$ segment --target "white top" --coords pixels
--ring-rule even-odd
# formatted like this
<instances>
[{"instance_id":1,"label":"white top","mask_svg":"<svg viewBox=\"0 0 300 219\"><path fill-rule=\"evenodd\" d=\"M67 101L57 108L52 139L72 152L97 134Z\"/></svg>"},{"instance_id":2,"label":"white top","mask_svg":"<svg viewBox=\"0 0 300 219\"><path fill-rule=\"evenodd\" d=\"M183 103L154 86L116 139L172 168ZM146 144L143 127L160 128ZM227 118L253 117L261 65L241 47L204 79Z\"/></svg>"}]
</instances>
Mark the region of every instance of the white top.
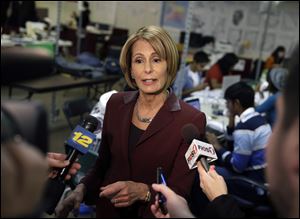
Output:
<instances>
[{"instance_id":1,"label":"white top","mask_svg":"<svg viewBox=\"0 0 300 219\"><path fill-rule=\"evenodd\" d=\"M200 84L200 79L199 74L201 77L201 73L199 72L194 72L189 68L188 72L188 76L192 79L193 83L193 87L195 87Z\"/></svg>"}]
</instances>

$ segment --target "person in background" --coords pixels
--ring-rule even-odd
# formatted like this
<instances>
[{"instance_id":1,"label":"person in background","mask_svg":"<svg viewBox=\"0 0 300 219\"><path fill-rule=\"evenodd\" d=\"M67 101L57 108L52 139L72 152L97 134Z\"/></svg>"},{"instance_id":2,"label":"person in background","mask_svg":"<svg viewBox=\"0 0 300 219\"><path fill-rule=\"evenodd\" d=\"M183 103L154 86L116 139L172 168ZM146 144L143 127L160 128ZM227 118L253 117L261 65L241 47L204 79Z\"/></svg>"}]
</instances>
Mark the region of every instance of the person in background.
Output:
<instances>
[{"instance_id":1,"label":"person in background","mask_svg":"<svg viewBox=\"0 0 300 219\"><path fill-rule=\"evenodd\" d=\"M285 57L285 53L286 51L284 47L282 46L278 46L267 59L265 63L265 64L264 68L270 70L274 67L281 67L281 65Z\"/></svg>"},{"instance_id":2,"label":"person in background","mask_svg":"<svg viewBox=\"0 0 300 219\"><path fill-rule=\"evenodd\" d=\"M284 85L287 74L288 74L287 69L281 68L275 68L271 69L267 76L268 88L270 95L264 102L257 106L256 106L255 110L260 113L265 113L266 119L269 124L270 124L272 128L276 118L276 107L275 105L279 95L281 95L281 91Z\"/></svg>"},{"instance_id":3,"label":"person in background","mask_svg":"<svg viewBox=\"0 0 300 219\"><path fill-rule=\"evenodd\" d=\"M165 30L156 26L147 26L141 28L128 39L122 49L120 57L120 64L126 80L129 86L137 89L136 91L120 92L112 95L106 105L99 155L94 165L71 194L58 205L55 211L58 217L66 217L73 208L78 208L82 200L88 204L96 204L96 217L127 217L131 218L140 217L153 217L150 208L151 200L154 200L154 192L151 188L151 184L156 181L156 169L161 166L171 188L186 199L189 195L195 175L189 168L184 157L189 145L185 143L181 134L182 127L188 123L195 124L204 138L206 119L204 114L176 97L170 87L176 76L178 63L178 53L175 42ZM169 141L164 140L167 136Z\"/></svg>"},{"instance_id":4,"label":"person in background","mask_svg":"<svg viewBox=\"0 0 300 219\"><path fill-rule=\"evenodd\" d=\"M203 72L204 68L210 61L208 55L204 52L201 51L194 54L192 62L184 68L183 79L179 78L177 74L177 76L173 86L174 92L177 96L180 93L182 93L182 97L184 97L188 96L192 92L204 89L207 85L207 83L202 83L202 79L204 75Z\"/></svg>"},{"instance_id":5,"label":"person in background","mask_svg":"<svg viewBox=\"0 0 300 219\"><path fill-rule=\"evenodd\" d=\"M267 180L270 190L270 197L276 208L278 217L283 218L299 218L299 46L292 55L292 61L289 70L290 73L287 79L286 85L283 91L283 95L279 96L276 106L278 113L278 118L276 121L273 132L267 144L267 150L266 157L268 164L266 171ZM224 199L228 198L227 191L227 187L222 176L215 172L211 165L209 172L206 172L198 161L198 170L201 182L199 185L212 203L215 203L222 198L224 200L219 204L215 204L216 208L211 211L210 217L229 217L238 216L239 210L235 204L231 202L232 206L225 208L229 203ZM157 199L151 207L153 214L158 218L175 217L179 218L190 217L194 217L190 211L185 200L170 189L164 185L153 184L152 186L155 191L160 192L165 196L167 200L166 204L169 214L163 215L160 210L158 204ZM225 210L221 214L218 209ZM237 211L233 212L234 208Z\"/></svg>"},{"instance_id":6,"label":"person in background","mask_svg":"<svg viewBox=\"0 0 300 219\"><path fill-rule=\"evenodd\" d=\"M19 28L21 27L25 27L27 21L38 21L38 18L36 8L35 1L6 1L5 3L1 3L1 26L4 28L4 32L9 32L11 31L19 33ZM3 5L3 10L2 8Z\"/></svg>"},{"instance_id":7,"label":"person in background","mask_svg":"<svg viewBox=\"0 0 300 219\"><path fill-rule=\"evenodd\" d=\"M91 12L89 8L89 3L86 1L84 1L83 4L83 10L81 12L82 19L82 23L81 27L84 31L86 28L86 27L90 22L90 14ZM79 17L76 13L77 12L73 12L72 15L72 17L76 20L77 26L78 28L80 24Z\"/></svg>"},{"instance_id":8,"label":"person in background","mask_svg":"<svg viewBox=\"0 0 300 219\"><path fill-rule=\"evenodd\" d=\"M233 151L227 150L220 144L215 134L207 132L206 136L209 143L213 145L218 155L221 166L216 167L218 173L226 178L236 175L243 175L259 182L265 182L264 173L264 169L266 165L265 158L265 149L267 141L272 131L270 126L266 121L259 113L255 112L254 105L254 91L250 86L243 82L239 82L232 85L226 89L224 96L229 113L229 123L227 129L227 135L233 140ZM238 115L240 119L239 123L235 127L235 116Z\"/></svg>"},{"instance_id":9,"label":"person in background","mask_svg":"<svg viewBox=\"0 0 300 219\"><path fill-rule=\"evenodd\" d=\"M229 75L231 70L233 67L238 61L238 57L233 53L227 53L212 66L206 73L206 77L205 82L207 82L210 88L210 89L214 89L221 88L222 84L223 76L228 75Z\"/></svg>"}]
</instances>

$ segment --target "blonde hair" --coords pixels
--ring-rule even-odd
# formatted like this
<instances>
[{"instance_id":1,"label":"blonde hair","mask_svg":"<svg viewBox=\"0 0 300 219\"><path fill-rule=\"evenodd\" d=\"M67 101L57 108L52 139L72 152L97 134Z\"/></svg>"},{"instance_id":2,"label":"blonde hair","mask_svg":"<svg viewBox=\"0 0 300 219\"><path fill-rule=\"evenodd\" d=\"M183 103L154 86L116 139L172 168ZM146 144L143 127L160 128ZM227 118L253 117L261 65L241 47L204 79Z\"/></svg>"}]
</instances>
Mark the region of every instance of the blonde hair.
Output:
<instances>
[{"instance_id":1,"label":"blonde hair","mask_svg":"<svg viewBox=\"0 0 300 219\"><path fill-rule=\"evenodd\" d=\"M135 33L130 36L124 45L121 52L120 57L120 64L122 71L129 86L133 88L138 88L135 82L131 76L131 67L132 47L135 42L140 39L146 40L154 49L157 54L163 59L167 61L167 72L168 76L164 89L166 89L172 84L176 77L177 70L179 57L177 48L175 43L168 33L160 27L154 26L147 26L141 28Z\"/></svg>"}]
</instances>

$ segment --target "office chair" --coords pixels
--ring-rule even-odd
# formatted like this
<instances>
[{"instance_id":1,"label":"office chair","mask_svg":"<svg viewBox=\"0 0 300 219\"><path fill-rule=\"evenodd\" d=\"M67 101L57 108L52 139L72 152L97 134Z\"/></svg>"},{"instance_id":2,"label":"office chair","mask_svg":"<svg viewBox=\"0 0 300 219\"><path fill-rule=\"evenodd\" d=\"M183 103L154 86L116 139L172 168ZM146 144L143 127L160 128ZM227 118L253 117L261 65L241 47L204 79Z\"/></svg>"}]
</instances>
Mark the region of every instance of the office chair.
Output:
<instances>
[{"instance_id":1,"label":"office chair","mask_svg":"<svg viewBox=\"0 0 300 219\"><path fill-rule=\"evenodd\" d=\"M240 208L245 212L247 217L268 217L270 216L275 217L275 211L272 205L270 200L269 195L268 185L263 183L257 182L244 176L235 176L225 179L228 189L228 193L232 195L236 200Z\"/></svg>"},{"instance_id":2,"label":"office chair","mask_svg":"<svg viewBox=\"0 0 300 219\"><path fill-rule=\"evenodd\" d=\"M91 111L92 107L90 102L89 101L86 97L81 97L83 98L74 99L65 101L63 107L63 111L69 126L72 131L78 123L79 125L83 120L83 116L87 114ZM76 120L76 124L75 122Z\"/></svg>"}]
</instances>

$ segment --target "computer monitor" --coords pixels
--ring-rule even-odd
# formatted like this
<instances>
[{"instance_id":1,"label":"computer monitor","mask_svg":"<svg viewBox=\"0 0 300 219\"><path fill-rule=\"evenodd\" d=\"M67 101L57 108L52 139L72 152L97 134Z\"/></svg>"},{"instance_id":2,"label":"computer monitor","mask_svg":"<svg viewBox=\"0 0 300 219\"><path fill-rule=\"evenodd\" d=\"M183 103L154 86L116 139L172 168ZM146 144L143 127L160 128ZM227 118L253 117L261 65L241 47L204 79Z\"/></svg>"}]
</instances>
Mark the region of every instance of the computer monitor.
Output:
<instances>
[{"instance_id":1,"label":"computer monitor","mask_svg":"<svg viewBox=\"0 0 300 219\"><path fill-rule=\"evenodd\" d=\"M198 110L200 111L200 108L201 106L199 97L188 97L184 99L184 103L185 102L192 106Z\"/></svg>"},{"instance_id":2,"label":"computer monitor","mask_svg":"<svg viewBox=\"0 0 300 219\"><path fill-rule=\"evenodd\" d=\"M241 76L239 75L226 75L228 76L223 76L222 89L223 94L224 94L227 88L232 85L240 81L241 80Z\"/></svg>"}]
</instances>

